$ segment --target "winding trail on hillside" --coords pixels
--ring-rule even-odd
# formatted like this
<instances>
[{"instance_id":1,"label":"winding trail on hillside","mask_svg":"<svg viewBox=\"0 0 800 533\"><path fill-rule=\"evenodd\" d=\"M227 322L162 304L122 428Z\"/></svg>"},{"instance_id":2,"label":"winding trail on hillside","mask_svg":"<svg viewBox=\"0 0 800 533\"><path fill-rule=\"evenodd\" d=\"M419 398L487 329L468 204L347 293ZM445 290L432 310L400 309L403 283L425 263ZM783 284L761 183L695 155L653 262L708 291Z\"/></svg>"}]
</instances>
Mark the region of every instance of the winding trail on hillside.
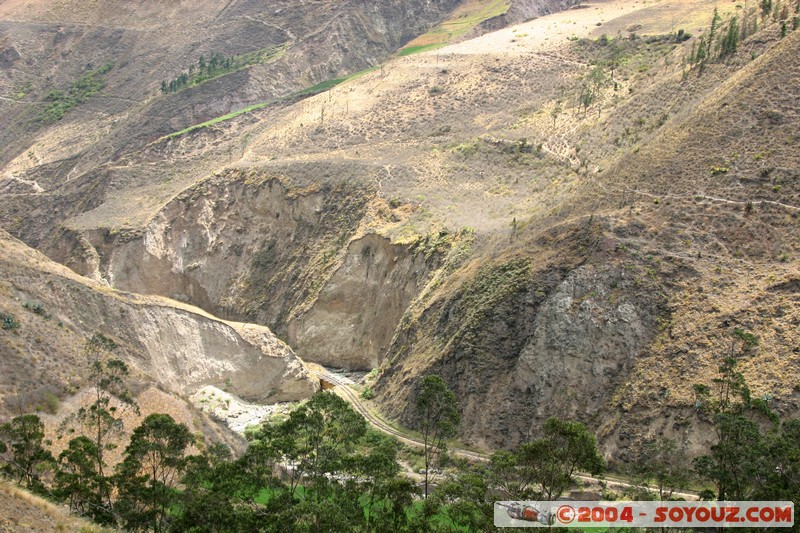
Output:
<instances>
[{"instance_id":1,"label":"winding trail on hillside","mask_svg":"<svg viewBox=\"0 0 800 533\"><path fill-rule=\"evenodd\" d=\"M366 419L371 426L380 431L394 437L405 444L417 447L424 447L424 442L398 430L374 415L364 404L356 393L344 382L337 376L329 372L308 368L309 373L318 378L334 385L333 391L348 402L359 413ZM608 488L621 490L642 486L625 482L600 478L585 474L579 474L574 476L584 482L596 484L603 482ZM448 446L448 452L463 458L475 461L486 462L490 461L490 454L472 451L462 448ZM682 498L688 500L699 500L699 494L692 491L675 491L671 495L676 498ZM657 487L647 486L648 489L657 491Z\"/></svg>"},{"instance_id":2,"label":"winding trail on hillside","mask_svg":"<svg viewBox=\"0 0 800 533\"><path fill-rule=\"evenodd\" d=\"M353 390L338 377L328 372L322 372L314 370L309 370L310 373L317 377L335 385L334 391L351 404L355 410L361 414L372 426L379 430L396 438L405 444L418 447L425 447L423 442L397 430L372 414ZM489 455L471 451L460 448L447 447L449 452L464 458L472 460L485 462L489 460Z\"/></svg>"}]
</instances>

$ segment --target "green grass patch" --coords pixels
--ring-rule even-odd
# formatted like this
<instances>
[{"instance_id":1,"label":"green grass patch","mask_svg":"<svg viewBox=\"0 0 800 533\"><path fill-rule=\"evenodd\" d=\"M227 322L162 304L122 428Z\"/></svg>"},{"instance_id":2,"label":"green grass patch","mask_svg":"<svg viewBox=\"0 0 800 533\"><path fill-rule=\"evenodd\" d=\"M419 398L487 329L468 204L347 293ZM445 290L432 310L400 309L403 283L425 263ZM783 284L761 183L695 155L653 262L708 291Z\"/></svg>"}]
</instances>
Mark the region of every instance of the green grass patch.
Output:
<instances>
[{"instance_id":1,"label":"green grass patch","mask_svg":"<svg viewBox=\"0 0 800 533\"><path fill-rule=\"evenodd\" d=\"M170 134L161 139L173 139L188 133L220 123L250 112L270 106L278 102L290 100L297 98L312 96L321 93L347 81L355 79L375 70L380 67L375 66L367 68L350 75L332 79L317 84L277 100L255 104L208 121L190 126L184 129Z\"/></svg>"},{"instance_id":2,"label":"green grass patch","mask_svg":"<svg viewBox=\"0 0 800 533\"><path fill-rule=\"evenodd\" d=\"M319 83L295 93L294 92L295 96L309 96L317 94L328 90L344 82L349 78L345 77L340 77L338 78L330 79Z\"/></svg>"},{"instance_id":3,"label":"green grass patch","mask_svg":"<svg viewBox=\"0 0 800 533\"><path fill-rule=\"evenodd\" d=\"M48 104L38 117L39 121L46 124L57 122L62 119L67 112L83 103L90 97L101 92L105 88L106 80L106 75L114 66L112 61L97 69L91 70L85 73L72 83L66 92L59 90L52 90L45 98Z\"/></svg>"},{"instance_id":4,"label":"green grass patch","mask_svg":"<svg viewBox=\"0 0 800 533\"><path fill-rule=\"evenodd\" d=\"M398 52L398 56L402 57L411 55L443 47L448 43L443 42L441 43L434 43L423 45L410 46L402 49Z\"/></svg>"},{"instance_id":5,"label":"green grass patch","mask_svg":"<svg viewBox=\"0 0 800 533\"><path fill-rule=\"evenodd\" d=\"M414 40L398 52L399 57L431 50L446 45L454 39L462 36L479 24L489 19L505 14L511 6L509 0L468 0L461 7L454 11L452 17Z\"/></svg>"},{"instance_id":6,"label":"green grass patch","mask_svg":"<svg viewBox=\"0 0 800 533\"><path fill-rule=\"evenodd\" d=\"M308 96L312 96L331 89L343 83L360 77L375 70L380 67L374 66L376 67L370 67L349 75L335 78L324 81L295 93L289 97Z\"/></svg>"},{"instance_id":7,"label":"green grass patch","mask_svg":"<svg viewBox=\"0 0 800 533\"><path fill-rule=\"evenodd\" d=\"M274 102L268 102L251 105L247 107L219 117L217 117L208 121L194 125L179 131L175 132L164 137L166 139L171 139L209 126L229 120L241 115L260 109L264 108L272 104Z\"/></svg>"}]
</instances>

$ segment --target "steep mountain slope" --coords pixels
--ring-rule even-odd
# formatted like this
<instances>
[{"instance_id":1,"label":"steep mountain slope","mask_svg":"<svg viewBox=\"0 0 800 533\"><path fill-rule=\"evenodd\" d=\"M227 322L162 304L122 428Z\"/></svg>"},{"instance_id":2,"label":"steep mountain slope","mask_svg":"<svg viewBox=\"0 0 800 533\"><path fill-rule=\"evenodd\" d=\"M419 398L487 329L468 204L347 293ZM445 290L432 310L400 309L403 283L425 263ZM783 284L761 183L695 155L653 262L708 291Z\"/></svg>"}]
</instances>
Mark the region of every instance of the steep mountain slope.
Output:
<instances>
[{"instance_id":1,"label":"steep mountain slope","mask_svg":"<svg viewBox=\"0 0 800 533\"><path fill-rule=\"evenodd\" d=\"M740 366L755 395L768 399L776 410L793 418L800 407L800 340L797 336L798 220L797 172L800 167L797 136L800 78L796 63L800 34L779 41L773 32L774 47L752 63L743 53L725 65L712 65L699 79L695 70L686 79L679 69L624 103L602 111L577 140L587 149L590 170L555 216L533 221L519 232L504 256L474 262L451 279L452 284L432 293L400 331L393 344L394 362L378 381L388 409L409 421L408 399L417 375L432 371L443 374L461 393L470 427L463 432L475 442L495 446L536 434L538 425L550 414L580 418L597 427L611 457L619 459L635 458L638 444L657 435L668 435L682 444L690 455L706 448L702 419L694 415L692 383L710 383L724 355L743 353ZM611 138L627 124L639 123L642 141L618 160L607 158L597 137ZM744 349L734 333L738 329L758 336L758 348ZM763 34L746 45L754 51L770 34ZM648 108L654 112L670 111L663 117L642 114ZM674 107L653 106L653 100L663 100ZM652 120L662 126L641 128Z\"/></svg>"},{"instance_id":2,"label":"steep mountain slope","mask_svg":"<svg viewBox=\"0 0 800 533\"><path fill-rule=\"evenodd\" d=\"M796 416L800 407L800 359L798 331L798 109L800 32L786 35L769 18L728 57L691 69L688 59L708 31L713 8L701 0L649 4L617 0L581 6L437 49L442 32L458 33L457 18L444 21L387 63L313 96L285 100L179 132L189 121L169 119L191 92L207 106L226 87L208 84L152 100L153 128L120 133L138 138L121 152L90 157L94 163L29 164L18 158L8 164L0 215L5 228L78 273L123 290L175 298L227 319L267 325L306 359L334 366L377 370L373 387L378 402L390 416L410 425L416 384L429 371L441 374L458 395L464 421L460 437L476 446L506 447L536 434L548 415L581 419L597 431L609 458L634 459L641 444L660 434L676 438L690 457L706 447L705 421L695 414L692 383L710 383L723 356L734 352L752 389L785 415ZM499 15L483 22L483 30L527 18L536 6L522 1L499 7ZM741 346L736 330L757 336L758 346ZM218 82L239 84L233 72ZM192 118L199 123L212 115L205 111ZM732 4L721 16L740 12ZM62 142L46 135L39 142Z\"/></svg>"},{"instance_id":3,"label":"steep mountain slope","mask_svg":"<svg viewBox=\"0 0 800 533\"><path fill-rule=\"evenodd\" d=\"M104 178L104 164L139 150L151 140L195 123L260 102L270 101L321 82L371 66L441 19L458 1L327 2L305 1L292 4L240 0L228 2L173 2L168 5L124 2L4 2L0 9L0 55L4 62L0 77L0 164L4 175L15 179L13 192L54 191L77 179L81 197L91 196L92 189L115 187ZM160 84L218 55L235 59L232 66L209 71L206 82L161 95Z\"/></svg>"}]
</instances>

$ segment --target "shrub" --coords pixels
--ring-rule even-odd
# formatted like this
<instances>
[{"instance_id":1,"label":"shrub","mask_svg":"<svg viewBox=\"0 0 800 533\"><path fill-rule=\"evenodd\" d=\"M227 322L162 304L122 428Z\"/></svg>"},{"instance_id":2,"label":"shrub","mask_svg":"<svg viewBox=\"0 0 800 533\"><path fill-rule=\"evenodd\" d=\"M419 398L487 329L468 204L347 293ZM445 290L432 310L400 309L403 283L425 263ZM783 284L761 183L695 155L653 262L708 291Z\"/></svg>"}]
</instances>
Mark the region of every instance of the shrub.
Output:
<instances>
[{"instance_id":1,"label":"shrub","mask_svg":"<svg viewBox=\"0 0 800 533\"><path fill-rule=\"evenodd\" d=\"M83 103L91 97L99 93L105 88L106 82L105 76L113 67L113 63L108 63L99 68L86 72L71 85L68 91L53 90L46 96L45 101L49 103L41 112L38 117L39 121L46 124L56 122L62 119L69 110Z\"/></svg>"},{"instance_id":2,"label":"shrub","mask_svg":"<svg viewBox=\"0 0 800 533\"><path fill-rule=\"evenodd\" d=\"M9 314L0 313L0 326L4 330L12 330L16 329L20 327L20 325L13 315Z\"/></svg>"},{"instance_id":3,"label":"shrub","mask_svg":"<svg viewBox=\"0 0 800 533\"><path fill-rule=\"evenodd\" d=\"M46 311L45 307L41 303L37 302L26 302L22 305L25 309L30 311L35 314L44 318L49 318L50 316Z\"/></svg>"},{"instance_id":4,"label":"shrub","mask_svg":"<svg viewBox=\"0 0 800 533\"><path fill-rule=\"evenodd\" d=\"M53 415L57 414L60 408L60 399L56 395L49 391L45 391L42 397L42 403L36 406L37 411L43 411Z\"/></svg>"},{"instance_id":5,"label":"shrub","mask_svg":"<svg viewBox=\"0 0 800 533\"><path fill-rule=\"evenodd\" d=\"M365 387L361 393L360 395L362 399L369 400L373 399L374 398L374 394L373 390L369 387Z\"/></svg>"},{"instance_id":6,"label":"shrub","mask_svg":"<svg viewBox=\"0 0 800 533\"><path fill-rule=\"evenodd\" d=\"M711 169L711 174L715 176L718 175L727 173L730 169L728 167L716 166L712 166Z\"/></svg>"}]
</instances>

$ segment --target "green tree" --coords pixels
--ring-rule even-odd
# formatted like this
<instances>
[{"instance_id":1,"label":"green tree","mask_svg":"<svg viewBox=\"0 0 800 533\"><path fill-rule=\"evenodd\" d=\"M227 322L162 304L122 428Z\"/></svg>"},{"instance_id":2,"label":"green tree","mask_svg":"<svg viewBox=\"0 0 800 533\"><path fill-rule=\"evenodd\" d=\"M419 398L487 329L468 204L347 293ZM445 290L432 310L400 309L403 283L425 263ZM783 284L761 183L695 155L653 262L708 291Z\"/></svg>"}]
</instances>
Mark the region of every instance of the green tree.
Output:
<instances>
[{"instance_id":1,"label":"green tree","mask_svg":"<svg viewBox=\"0 0 800 533\"><path fill-rule=\"evenodd\" d=\"M619 39L613 39L609 47L608 52L607 66L608 66L610 73L610 77L613 79L615 73L622 63L624 57L625 51Z\"/></svg>"},{"instance_id":2,"label":"green tree","mask_svg":"<svg viewBox=\"0 0 800 533\"><path fill-rule=\"evenodd\" d=\"M738 370L736 357L725 357L711 386L695 385L700 413L710 417L718 440L710 447L710 454L698 457L692 463L698 475L716 484L718 498L731 500L776 499L799 494L796 490L799 486L800 446L797 439L800 435L800 423L795 421L784 423L782 427L778 417L771 409L767 398L752 398L748 385ZM757 344L757 338L740 330L734 330L734 338L743 342L739 349L744 353Z\"/></svg>"},{"instance_id":3,"label":"green tree","mask_svg":"<svg viewBox=\"0 0 800 533\"><path fill-rule=\"evenodd\" d=\"M304 477L309 477L315 484L323 479L326 473L338 471L344 466L346 455L352 452L356 444L367 431L366 421L350 407L348 403L331 392L322 392L314 396L303 405L291 412L288 419L274 426L266 426L264 432L264 440L270 443L277 457L282 457L292 466L291 485L292 490L296 495L298 482Z\"/></svg>"},{"instance_id":4,"label":"green tree","mask_svg":"<svg viewBox=\"0 0 800 533\"><path fill-rule=\"evenodd\" d=\"M684 465L684 455L674 440L661 438L645 446L641 459L635 463L634 470L635 475L641 479L643 486L654 483L660 501L670 500L675 491L685 487L688 482L688 473Z\"/></svg>"},{"instance_id":5,"label":"green tree","mask_svg":"<svg viewBox=\"0 0 800 533\"><path fill-rule=\"evenodd\" d=\"M714 52L714 39L716 35L721 18L716 7L713 14L710 28L706 38L705 36L700 39L694 59L695 59L694 63L700 65L700 72L702 73L708 60L712 59Z\"/></svg>"},{"instance_id":6,"label":"green tree","mask_svg":"<svg viewBox=\"0 0 800 533\"><path fill-rule=\"evenodd\" d=\"M385 480L378 486L377 493L381 505L371 507L368 514L366 527L368 531L380 532L385 531L404 531L408 522L408 517L406 510L413 505L413 497L416 487L412 481L403 477L396 476Z\"/></svg>"},{"instance_id":7,"label":"green tree","mask_svg":"<svg viewBox=\"0 0 800 533\"><path fill-rule=\"evenodd\" d=\"M422 434L425 472L424 473L424 495L427 500L429 492L430 470L436 458L446 451L447 439L455 436L460 420L456 396L447 386L443 379L437 375L428 375L423 378L415 403L416 427Z\"/></svg>"},{"instance_id":8,"label":"green tree","mask_svg":"<svg viewBox=\"0 0 800 533\"><path fill-rule=\"evenodd\" d=\"M397 441L375 430L368 430L362 441L359 453L355 454L347 467L356 482L363 497L362 502L366 520L365 528L370 531L377 523L386 525L395 523L400 516L396 504L405 502L406 498L402 497L400 503L392 500L400 495L396 492L400 488L395 482L400 472L400 468L397 462ZM387 513L380 512L388 505Z\"/></svg>"},{"instance_id":9,"label":"green tree","mask_svg":"<svg viewBox=\"0 0 800 533\"><path fill-rule=\"evenodd\" d=\"M585 471L595 475L604 471L604 461L598 452L596 439L582 423L570 421L563 421L552 416L545 423L543 429L544 436L520 447L517 460L525 478L530 478L538 488L539 497L549 500L555 500L574 483L573 475L579 471Z\"/></svg>"},{"instance_id":10,"label":"green tree","mask_svg":"<svg viewBox=\"0 0 800 533\"><path fill-rule=\"evenodd\" d=\"M112 523L114 519L112 495L112 478L106 472L105 453L117 448L116 442L124 432L123 416L127 411L139 412L138 407L129 390L126 382L129 372L127 365L122 361L111 357L112 352L118 347L114 341L102 334L97 333L87 343L84 352L90 364L87 380L93 394L92 403L79 409L76 414L63 420L62 431L68 428L69 433L77 432L91 440L94 446L90 448L83 446L80 450L94 452L92 458L97 478L97 500L101 503L93 515L95 520L104 523Z\"/></svg>"},{"instance_id":11,"label":"green tree","mask_svg":"<svg viewBox=\"0 0 800 533\"><path fill-rule=\"evenodd\" d=\"M608 74L605 70L602 65L595 65L583 79L581 87L580 101L585 113L601 93L603 88L607 85L610 79Z\"/></svg>"},{"instance_id":12,"label":"green tree","mask_svg":"<svg viewBox=\"0 0 800 533\"><path fill-rule=\"evenodd\" d=\"M331 392L321 392L290 413L287 419L276 424L266 424L257 438L258 442L251 443L248 452L249 471L264 478L269 477L270 466L276 463L287 470L289 500L282 500L286 504L269 512L284 512L287 506L292 507L292 518L297 528L308 528L319 531L345 527L348 520L357 520L363 516L360 506L352 507L352 495L345 496L334 476L345 473L349 474L353 467L354 454L357 446L367 432L367 423L347 402Z\"/></svg>"},{"instance_id":13,"label":"green tree","mask_svg":"<svg viewBox=\"0 0 800 533\"><path fill-rule=\"evenodd\" d=\"M125 527L130 530L151 530L157 532L165 531L168 526L169 510L178 500L176 489L186 463L185 456L186 448L194 441L186 425L176 423L172 417L166 414L151 414L134 430L123 460L117 467L117 485L119 493L116 508L123 520Z\"/></svg>"},{"instance_id":14,"label":"green tree","mask_svg":"<svg viewBox=\"0 0 800 533\"><path fill-rule=\"evenodd\" d=\"M726 357L720 366L718 376L712 379L716 393L716 397L712 406L717 412L726 413L741 412L744 407L750 400L750 392L747 386L743 375L737 369L738 361L732 357Z\"/></svg>"},{"instance_id":15,"label":"green tree","mask_svg":"<svg viewBox=\"0 0 800 533\"><path fill-rule=\"evenodd\" d=\"M0 425L0 459L4 464L2 468L3 472L11 478L24 484L33 491L39 493L46 493L42 477L45 472L52 469L55 461L51 453L44 448L44 425L38 416L33 414L29 414L16 417L9 422Z\"/></svg>"},{"instance_id":16,"label":"green tree","mask_svg":"<svg viewBox=\"0 0 800 533\"><path fill-rule=\"evenodd\" d=\"M594 101L596 95L594 91L593 87L590 83L584 82L581 87L580 97L580 103L583 108L585 113Z\"/></svg>"},{"instance_id":17,"label":"green tree","mask_svg":"<svg viewBox=\"0 0 800 533\"><path fill-rule=\"evenodd\" d=\"M729 22L724 36L721 42L720 57L723 58L736 52L738 46L739 36L738 18L734 16Z\"/></svg>"},{"instance_id":18,"label":"green tree","mask_svg":"<svg viewBox=\"0 0 800 533\"><path fill-rule=\"evenodd\" d=\"M780 432L772 432L764 439L764 448L767 466L765 473L763 485L757 488L753 498L767 500L794 501L796 510L800 502L800 419L783 422ZM795 528L797 529L797 520Z\"/></svg>"},{"instance_id":19,"label":"green tree","mask_svg":"<svg viewBox=\"0 0 800 533\"><path fill-rule=\"evenodd\" d=\"M699 41L695 55L695 59L694 64L702 64L707 57L707 48L705 36L702 36Z\"/></svg>"},{"instance_id":20,"label":"green tree","mask_svg":"<svg viewBox=\"0 0 800 533\"><path fill-rule=\"evenodd\" d=\"M249 476L246 466L247 461L243 459L232 461L230 449L226 446L215 442L203 455L190 456L186 460L185 473L182 479L182 490L179 503L180 511L172 524L172 530L186 532L213 532L246 531L255 529L255 499L261 491L270 485L282 486L276 478L270 477L265 481L259 477Z\"/></svg>"},{"instance_id":21,"label":"green tree","mask_svg":"<svg viewBox=\"0 0 800 533\"><path fill-rule=\"evenodd\" d=\"M719 15L718 8L715 7L713 14L708 36L708 41L709 51L713 48L714 39L718 26L722 19Z\"/></svg>"},{"instance_id":22,"label":"green tree","mask_svg":"<svg viewBox=\"0 0 800 533\"><path fill-rule=\"evenodd\" d=\"M58 470L55 476L55 487L54 494L57 498L66 500L72 512L102 521L108 512L100 498L100 492L99 488L100 480L95 461L97 451L94 442L85 436L79 436L70 441L67 448L59 454Z\"/></svg>"},{"instance_id":23,"label":"green tree","mask_svg":"<svg viewBox=\"0 0 800 533\"><path fill-rule=\"evenodd\" d=\"M425 530L434 531L493 531L493 510L495 495L488 483L489 475L483 466L470 467L463 463L458 469L456 475L443 481L432 493L422 514L426 520L421 524ZM437 521L431 521L433 515L437 515Z\"/></svg>"},{"instance_id":24,"label":"green tree","mask_svg":"<svg viewBox=\"0 0 800 533\"><path fill-rule=\"evenodd\" d=\"M487 474L489 482L499 493L505 499L514 499L525 498L528 494L528 488L532 480L530 476L524 476L529 472L521 472L517 458L518 454L517 451L498 450L492 454L487 470Z\"/></svg>"},{"instance_id":25,"label":"green tree","mask_svg":"<svg viewBox=\"0 0 800 533\"><path fill-rule=\"evenodd\" d=\"M711 446L711 454L696 458L693 462L694 468L698 475L713 482L717 488L717 495L719 500L749 500L757 489L757 480L763 469L764 450L760 432L756 423L739 414L719 413L714 417L714 426L719 436L717 443Z\"/></svg>"}]
</instances>

